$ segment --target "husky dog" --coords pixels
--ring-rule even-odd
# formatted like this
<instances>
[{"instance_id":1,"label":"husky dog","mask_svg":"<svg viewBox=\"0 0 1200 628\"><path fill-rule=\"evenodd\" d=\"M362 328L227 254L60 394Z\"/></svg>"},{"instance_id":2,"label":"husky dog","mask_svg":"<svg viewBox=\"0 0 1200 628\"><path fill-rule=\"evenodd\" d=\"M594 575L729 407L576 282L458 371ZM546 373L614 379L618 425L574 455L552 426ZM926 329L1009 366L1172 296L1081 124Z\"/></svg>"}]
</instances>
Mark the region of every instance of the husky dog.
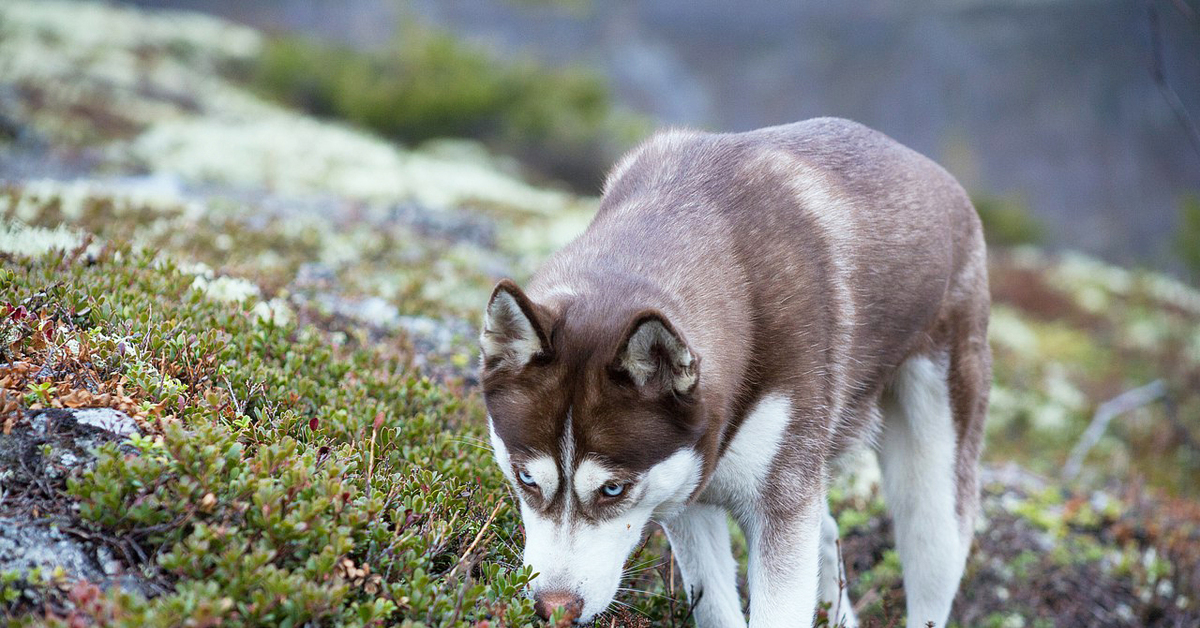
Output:
<instances>
[{"instance_id":1,"label":"husky dog","mask_svg":"<svg viewBox=\"0 0 1200 628\"><path fill-rule=\"evenodd\" d=\"M530 589L540 616L559 610L580 623L607 609L618 588L624 563L652 519L664 526L702 628L746 626L726 517L731 514L747 537L750 627L811 625L819 601L831 604L831 620L856 624L840 573L836 523L827 510L826 485L832 463L860 444L876 448L902 566L909 626L945 625L964 567L978 507L977 469L990 380L986 259L980 221L961 185L935 163L876 131L846 120L824 118L737 134L670 131L656 135L618 162L607 179L598 213L584 233L548 260L523 290L505 279L488 302L482 336L482 379L495 457L517 493L526 534L524 561L536 574Z\"/></svg>"}]
</instances>

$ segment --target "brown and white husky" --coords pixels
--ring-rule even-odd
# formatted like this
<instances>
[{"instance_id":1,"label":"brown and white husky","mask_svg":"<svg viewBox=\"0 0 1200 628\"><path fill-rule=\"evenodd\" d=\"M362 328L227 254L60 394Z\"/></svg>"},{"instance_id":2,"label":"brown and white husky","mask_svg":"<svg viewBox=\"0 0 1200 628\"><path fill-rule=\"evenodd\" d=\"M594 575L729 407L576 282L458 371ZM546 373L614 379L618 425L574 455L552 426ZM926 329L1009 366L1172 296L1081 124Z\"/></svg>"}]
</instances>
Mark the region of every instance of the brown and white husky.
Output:
<instances>
[{"instance_id":1,"label":"brown and white husky","mask_svg":"<svg viewBox=\"0 0 1200 628\"><path fill-rule=\"evenodd\" d=\"M608 177L598 212L586 232L549 259L523 290L507 279L497 286L485 311L482 378L495 457L516 489L526 533L524 560L537 574L530 587L539 615L561 610L582 623L608 608L618 588L624 563L652 519L664 526L702 628L746 626L726 519L730 513L747 537L750 627L810 625L819 601L829 602L838 622L856 624L839 576L836 523L827 510L826 485L834 459L860 445L877 450L903 572L909 626L945 625L961 577L978 508L977 468L990 381L986 260L980 221L963 189L941 167L884 135L847 120L824 118L737 134L672 131L658 134L621 160Z\"/></svg>"}]
</instances>

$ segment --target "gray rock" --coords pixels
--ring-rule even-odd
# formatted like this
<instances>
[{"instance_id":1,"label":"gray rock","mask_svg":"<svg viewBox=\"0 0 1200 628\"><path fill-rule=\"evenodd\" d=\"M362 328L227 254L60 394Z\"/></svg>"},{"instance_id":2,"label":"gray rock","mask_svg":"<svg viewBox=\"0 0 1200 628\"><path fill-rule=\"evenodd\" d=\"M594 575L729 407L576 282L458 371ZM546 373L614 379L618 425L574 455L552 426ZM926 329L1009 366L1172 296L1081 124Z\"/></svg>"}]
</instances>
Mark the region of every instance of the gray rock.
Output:
<instances>
[{"instance_id":1,"label":"gray rock","mask_svg":"<svg viewBox=\"0 0 1200 628\"><path fill-rule=\"evenodd\" d=\"M0 571L16 571L26 575L38 568L44 576L49 576L57 567L78 578L99 582L106 578L94 552L86 550L77 540L65 535L56 524L17 518L0 518Z\"/></svg>"},{"instance_id":2,"label":"gray rock","mask_svg":"<svg viewBox=\"0 0 1200 628\"><path fill-rule=\"evenodd\" d=\"M138 426L134 420L123 412L108 408L90 408L88 409L78 409L71 411L73 417L79 424L92 426L122 437L128 436L139 432Z\"/></svg>"},{"instance_id":3,"label":"gray rock","mask_svg":"<svg viewBox=\"0 0 1200 628\"><path fill-rule=\"evenodd\" d=\"M27 519L18 517L0 518L0 572L16 572L32 582L35 572L42 583L60 571L65 581L87 580L105 589L116 587L128 592L150 596L157 592L155 587L134 573L127 573L108 548L69 534L52 521Z\"/></svg>"},{"instance_id":4,"label":"gray rock","mask_svg":"<svg viewBox=\"0 0 1200 628\"><path fill-rule=\"evenodd\" d=\"M62 480L76 470L89 468L94 463L96 447L108 442L120 442L130 435L138 433L138 427L132 418L121 412L106 408L86 409L47 409L33 412L28 420L18 422L10 435L0 435L0 468L12 470L13 475L4 479L4 486L22 483L39 486L46 480Z\"/></svg>"},{"instance_id":5,"label":"gray rock","mask_svg":"<svg viewBox=\"0 0 1200 628\"><path fill-rule=\"evenodd\" d=\"M464 346L474 347L478 330L468 322L460 319L447 318L439 319L422 316L399 316L396 321L422 353L436 353L449 356Z\"/></svg>"},{"instance_id":6,"label":"gray rock","mask_svg":"<svg viewBox=\"0 0 1200 628\"><path fill-rule=\"evenodd\" d=\"M19 421L9 435L0 435L0 534L0 572L16 572L30 584L42 584L59 569L66 581L87 580L105 588L118 587L126 591L149 595L154 593L153 586L135 573L129 573L107 545L90 535L68 533L75 520L71 504L61 498L67 478L91 467L96 461L96 449L106 442L121 442L139 431L136 422L125 413L105 408L88 409L51 409L32 412L26 420ZM43 589L26 587L24 603L37 607L48 602L38 597ZM137 451L128 445L119 445L129 453Z\"/></svg>"},{"instance_id":7,"label":"gray rock","mask_svg":"<svg viewBox=\"0 0 1200 628\"><path fill-rule=\"evenodd\" d=\"M478 212L449 209L434 210L414 202L396 204L391 208L389 219L407 226L423 236L451 242L468 242L487 249L496 248L497 229L494 221Z\"/></svg>"},{"instance_id":8,"label":"gray rock","mask_svg":"<svg viewBox=\"0 0 1200 628\"><path fill-rule=\"evenodd\" d=\"M383 331L390 331L395 329L399 322L400 316L398 308L379 297L349 298L337 294L323 293L316 296L317 305L334 316L340 316Z\"/></svg>"},{"instance_id":9,"label":"gray rock","mask_svg":"<svg viewBox=\"0 0 1200 628\"><path fill-rule=\"evenodd\" d=\"M397 321L398 327L405 332L415 351L413 362L415 366L432 379L442 381L459 378L471 386L478 383L476 350L478 329L467 321L455 318L435 318L420 316L400 316ZM464 365L455 359L464 355L467 359Z\"/></svg>"}]
</instances>

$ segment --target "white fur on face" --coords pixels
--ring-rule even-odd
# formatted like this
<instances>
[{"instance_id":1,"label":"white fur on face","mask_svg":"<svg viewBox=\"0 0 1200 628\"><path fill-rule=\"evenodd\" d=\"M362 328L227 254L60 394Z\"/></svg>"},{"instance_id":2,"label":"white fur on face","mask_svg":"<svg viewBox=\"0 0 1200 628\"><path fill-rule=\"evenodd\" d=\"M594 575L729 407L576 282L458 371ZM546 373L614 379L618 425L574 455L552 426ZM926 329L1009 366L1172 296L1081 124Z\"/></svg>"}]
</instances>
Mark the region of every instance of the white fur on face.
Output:
<instances>
[{"instance_id":1,"label":"white fur on face","mask_svg":"<svg viewBox=\"0 0 1200 628\"><path fill-rule=\"evenodd\" d=\"M562 520L552 520L522 501L521 510L526 533L524 564L531 566L537 575L530 586L534 592L545 590L570 590L581 596L585 602L580 623L588 621L610 604L616 592L625 560L639 542L643 529L651 517L669 516L683 507L700 479L702 462L695 451L686 448L650 468L630 489L624 501L630 505L620 514L600 522L590 522L566 513ZM584 460L575 476L575 489L601 480L601 486L610 477L597 462Z\"/></svg>"},{"instance_id":2,"label":"white fur on face","mask_svg":"<svg viewBox=\"0 0 1200 628\"><path fill-rule=\"evenodd\" d=\"M548 498L556 494L559 484L559 473L556 463L550 456L542 455L530 459L524 463L524 468L532 477L544 496Z\"/></svg>"},{"instance_id":3,"label":"white fur on face","mask_svg":"<svg viewBox=\"0 0 1200 628\"><path fill-rule=\"evenodd\" d=\"M485 314L485 325L480 337L481 348L485 356L502 356L515 366L523 366L542 350L540 341L532 323L520 308L515 298L508 291L500 290L489 304Z\"/></svg>"},{"instance_id":4,"label":"white fur on face","mask_svg":"<svg viewBox=\"0 0 1200 628\"><path fill-rule=\"evenodd\" d=\"M611 471L598 461L589 458L582 461L574 474L574 490L582 503L587 504L593 500L601 487L608 483L615 476Z\"/></svg>"},{"instance_id":5,"label":"white fur on face","mask_svg":"<svg viewBox=\"0 0 1200 628\"><path fill-rule=\"evenodd\" d=\"M540 455L527 460L523 465L526 472L530 474L544 495L548 497L552 496L557 492L559 483L559 474L555 461L549 455ZM493 453L497 463L508 480L515 485L520 484L520 480L515 475L512 462L507 449L502 439L497 435L490 416L488 417L489 433Z\"/></svg>"},{"instance_id":6,"label":"white fur on face","mask_svg":"<svg viewBox=\"0 0 1200 628\"><path fill-rule=\"evenodd\" d=\"M500 439L495 430L493 420L489 414L488 419L489 435L492 448L493 454L504 475L510 482L515 483L518 481L514 475L510 458L507 448L502 439Z\"/></svg>"},{"instance_id":7,"label":"white fur on face","mask_svg":"<svg viewBox=\"0 0 1200 628\"><path fill-rule=\"evenodd\" d=\"M880 460L885 500L894 522L897 549L902 565L909 626L922 626L931 621L938 626L944 626L963 571L971 531L959 528L955 506L957 484L955 471L956 435L951 414L946 366L927 357L919 356L909 359L898 368L891 395L885 396L885 421L880 451Z\"/></svg>"}]
</instances>

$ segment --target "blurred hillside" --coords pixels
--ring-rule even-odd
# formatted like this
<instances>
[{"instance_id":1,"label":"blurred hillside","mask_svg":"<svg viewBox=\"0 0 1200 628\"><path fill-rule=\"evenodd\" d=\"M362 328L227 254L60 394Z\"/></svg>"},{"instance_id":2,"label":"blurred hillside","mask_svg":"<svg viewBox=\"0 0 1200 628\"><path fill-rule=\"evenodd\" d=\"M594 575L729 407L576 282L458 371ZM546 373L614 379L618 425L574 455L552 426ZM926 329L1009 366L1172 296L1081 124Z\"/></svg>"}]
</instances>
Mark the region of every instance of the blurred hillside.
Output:
<instances>
[{"instance_id":1,"label":"blurred hillside","mask_svg":"<svg viewBox=\"0 0 1200 628\"><path fill-rule=\"evenodd\" d=\"M1018 198L1049 224L1049 245L1086 251L1114 261L1177 268L1170 241L1184 195L1200 191L1200 157L1151 77L1149 28L1145 3L1139 0L1015 0L823 3L782 0L748 3L682 0L645 0L619 3L492 0L355 0L333 3L305 0L135 0L138 5L198 8L262 27L311 33L366 49L388 44L400 19L414 15L510 56L530 55L549 64L573 63L597 69L610 80L619 101L663 122L737 131L822 115L848 117L873 126L945 164L976 195ZM1166 76L1193 117L1200 117L1200 20L1168 2L1159 0Z\"/></svg>"},{"instance_id":2,"label":"blurred hillside","mask_svg":"<svg viewBox=\"0 0 1200 628\"><path fill-rule=\"evenodd\" d=\"M528 181L522 165L473 141L439 140L413 148L349 123L282 105L240 72L260 65L278 42L257 30L203 15L54 0L11 0L0 5L0 618L19 626L374 625L520 626L533 621L531 603L518 594L529 576L518 559L524 531L487 448L475 373L479 312L495 280L521 278L586 225L597 200ZM1163 274L1110 265L1087 255L1021 246L993 247L990 272L994 303L990 335L996 358L984 477L984 515L953 617L959 626L1191 626L1200 616L1200 292ZM894 626L902 604L898 565L871 455L864 455L830 491L845 543L848 584L867 626ZM633 562L632 584L602 626L687 626L688 608L661 533L654 531ZM1106 402L1152 383L1154 395L1117 416L1081 454L1078 474L1064 474L1065 464Z\"/></svg>"}]
</instances>

